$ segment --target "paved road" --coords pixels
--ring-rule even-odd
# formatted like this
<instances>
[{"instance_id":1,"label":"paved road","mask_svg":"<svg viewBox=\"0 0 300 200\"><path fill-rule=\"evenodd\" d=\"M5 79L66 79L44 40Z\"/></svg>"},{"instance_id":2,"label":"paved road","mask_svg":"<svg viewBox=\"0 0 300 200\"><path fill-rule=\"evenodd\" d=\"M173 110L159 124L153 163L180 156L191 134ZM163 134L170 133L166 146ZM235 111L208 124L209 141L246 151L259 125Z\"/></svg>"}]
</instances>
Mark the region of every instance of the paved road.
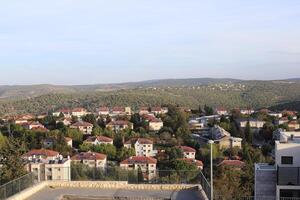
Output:
<instances>
[{"instance_id":1,"label":"paved road","mask_svg":"<svg viewBox=\"0 0 300 200\"><path fill-rule=\"evenodd\" d=\"M180 200L199 200L201 199L199 195L196 191L191 190L179 191L158 191L140 190L136 191L132 190L122 190L98 189L94 189L86 188L88 189L80 188L46 188L27 199L30 200L59 200L65 195L78 196L111 197L137 197L141 199L147 197L145 198L162 199L169 199Z\"/></svg>"}]
</instances>

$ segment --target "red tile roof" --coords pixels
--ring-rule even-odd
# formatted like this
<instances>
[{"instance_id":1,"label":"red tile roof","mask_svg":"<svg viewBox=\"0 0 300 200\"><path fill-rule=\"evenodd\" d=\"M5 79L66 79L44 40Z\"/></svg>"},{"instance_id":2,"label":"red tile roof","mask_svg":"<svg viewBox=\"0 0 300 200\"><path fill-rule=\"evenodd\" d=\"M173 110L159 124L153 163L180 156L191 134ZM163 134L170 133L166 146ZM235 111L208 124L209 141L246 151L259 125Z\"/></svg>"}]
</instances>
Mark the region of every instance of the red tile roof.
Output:
<instances>
[{"instance_id":1,"label":"red tile roof","mask_svg":"<svg viewBox=\"0 0 300 200\"><path fill-rule=\"evenodd\" d=\"M141 144L153 144L153 141L149 139L143 138L131 138L131 139L125 142L124 144L135 144L137 141Z\"/></svg>"},{"instance_id":2,"label":"red tile roof","mask_svg":"<svg viewBox=\"0 0 300 200\"><path fill-rule=\"evenodd\" d=\"M179 148L181 148L183 152L196 152L196 150L190 147L186 146L182 146Z\"/></svg>"},{"instance_id":3,"label":"red tile roof","mask_svg":"<svg viewBox=\"0 0 300 200\"><path fill-rule=\"evenodd\" d=\"M59 152L45 149L34 149L24 154L22 157L40 156L49 157L54 157L59 155Z\"/></svg>"},{"instance_id":4,"label":"red tile roof","mask_svg":"<svg viewBox=\"0 0 300 200\"><path fill-rule=\"evenodd\" d=\"M132 157L131 157L121 162L120 164L156 164L157 162L158 161L154 158L150 157L134 156Z\"/></svg>"},{"instance_id":5,"label":"red tile roof","mask_svg":"<svg viewBox=\"0 0 300 200\"><path fill-rule=\"evenodd\" d=\"M71 110L73 111L71 112L83 112L87 110L84 108L75 108Z\"/></svg>"},{"instance_id":6,"label":"red tile roof","mask_svg":"<svg viewBox=\"0 0 300 200\"><path fill-rule=\"evenodd\" d=\"M125 108L121 107L113 107L112 111L115 112L125 112Z\"/></svg>"},{"instance_id":7,"label":"red tile roof","mask_svg":"<svg viewBox=\"0 0 300 200\"><path fill-rule=\"evenodd\" d=\"M76 127L84 127L93 126L93 124L87 122L81 121L79 122L77 122L71 125L71 126Z\"/></svg>"},{"instance_id":8,"label":"red tile roof","mask_svg":"<svg viewBox=\"0 0 300 200\"><path fill-rule=\"evenodd\" d=\"M103 142L105 142L110 143L108 142L113 142L113 139L105 136L97 136L97 140Z\"/></svg>"},{"instance_id":9,"label":"red tile roof","mask_svg":"<svg viewBox=\"0 0 300 200\"><path fill-rule=\"evenodd\" d=\"M241 168L245 166L245 163L239 160L223 160L222 162L217 165L220 166L226 166L237 167Z\"/></svg>"},{"instance_id":10,"label":"red tile roof","mask_svg":"<svg viewBox=\"0 0 300 200\"><path fill-rule=\"evenodd\" d=\"M112 126L117 125L127 125L130 123L128 121L122 120L118 120L116 121L111 121L108 125Z\"/></svg>"},{"instance_id":11,"label":"red tile roof","mask_svg":"<svg viewBox=\"0 0 300 200\"><path fill-rule=\"evenodd\" d=\"M47 128L43 127L34 127L30 130L37 132L49 132L49 130Z\"/></svg>"},{"instance_id":12,"label":"red tile roof","mask_svg":"<svg viewBox=\"0 0 300 200\"><path fill-rule=\"evenodd\" d=\"M162 110L162 108L160 107L152 107L151 110L153 112L161 112Z\"/></svg>"},{"instance_id":13,"label":"red tile roof","mask_svg":"<svg viewBox=\"0 0 300 200\"><path fill-rule=\"evenodd\" d=\"M68 142L72 141L72 138L68 137L64 137L65 141Z\"/></svg>"},{"instance_id":14,"label":"red tile roof","mask_svg":"<svg viewBox=\"0 0 300 200\"><path fill-rule=\"evenodd\" d=\"M107 156L104 154L92 152L82 152L72 157L71 160L105 160Z\"/></svg>"},{"instance_id":15,"label":"red tile roof","mask_svg":"<svg viewBox=\"0 0 300 200\"><path fill-rule=\"evenodd\" d=\"M108 112L109 110L109 108L107 107L99 107L98 111L104 112Z\"/></svg>"},{"instance_id":16,"label":"red tile roof","mask_svg":"<svg viewBox=\"0 0 300 200\"><path fill-rule=\"evenodd\" d=\"M182 160L188 163L193 164L194 164L199 167L203 167L203 162L199 160L192 159L186 158L182 158L177 160Z\"/></svg>"}]
</instances>

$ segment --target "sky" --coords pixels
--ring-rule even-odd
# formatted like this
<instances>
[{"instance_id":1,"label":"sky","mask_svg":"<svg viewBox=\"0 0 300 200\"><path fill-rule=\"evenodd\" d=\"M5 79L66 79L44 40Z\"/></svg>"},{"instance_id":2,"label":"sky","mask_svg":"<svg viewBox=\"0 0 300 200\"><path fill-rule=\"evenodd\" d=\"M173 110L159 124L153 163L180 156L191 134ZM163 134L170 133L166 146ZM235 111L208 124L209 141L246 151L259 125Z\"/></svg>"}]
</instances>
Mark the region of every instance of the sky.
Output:
<instances>
[{"instance_id":1,"label":"sky","mask_svg":"<svg viewBox=\"0 0 300 200\"><path fill-rule=\"evenodd\" d=\"M294 0L197 0L46 0L42 1L38 0L0 0L0 85L27 84L80 84L113 83L154 79L203 77L222 78L257 79L279 79L300 77L300 0Z\"/></svg>"}]
</instances>

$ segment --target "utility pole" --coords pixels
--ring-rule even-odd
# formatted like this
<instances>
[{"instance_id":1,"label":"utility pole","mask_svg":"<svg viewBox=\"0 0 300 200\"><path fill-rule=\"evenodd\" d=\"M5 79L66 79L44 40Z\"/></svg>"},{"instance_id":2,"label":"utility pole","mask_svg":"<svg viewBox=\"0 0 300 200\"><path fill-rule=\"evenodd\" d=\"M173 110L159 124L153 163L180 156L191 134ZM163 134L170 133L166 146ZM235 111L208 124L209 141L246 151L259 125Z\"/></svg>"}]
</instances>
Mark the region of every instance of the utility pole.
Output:
<instances>
[{"instance_id":1,"label":"utility pole","mask_svg":"<svg viewBox=\"0 0 300 200\"><path fill-rule=\"evenodd\" d=\"M214 198L213 193L213 146L214 142L213 140L209 140L208 142L210 145L210 163L211 167L210 180L211 182L210 187L211 185L210 190L211 188L210 192L211 190L210 195L210 200L213 200L213 196Z\"/></svg>"}]
</instances>

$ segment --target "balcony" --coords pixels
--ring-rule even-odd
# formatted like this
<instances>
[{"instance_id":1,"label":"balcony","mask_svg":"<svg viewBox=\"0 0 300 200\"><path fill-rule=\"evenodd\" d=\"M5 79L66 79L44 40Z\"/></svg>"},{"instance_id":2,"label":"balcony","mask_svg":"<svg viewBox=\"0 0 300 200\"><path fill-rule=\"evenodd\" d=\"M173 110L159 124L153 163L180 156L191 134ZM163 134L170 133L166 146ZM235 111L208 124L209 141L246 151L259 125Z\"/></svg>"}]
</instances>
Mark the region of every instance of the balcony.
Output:
<instances>
[{"instance_id":1,"label":"balcony","mask_svg":"<svg viewBox=\"0 0 300 200\"><path fill-rule=\"evenodd\" d=\"M288 185L300 186L300 167L278 167L277 174L277 185L283 185L281 186Z\"/></svg>"}]
</instances>

